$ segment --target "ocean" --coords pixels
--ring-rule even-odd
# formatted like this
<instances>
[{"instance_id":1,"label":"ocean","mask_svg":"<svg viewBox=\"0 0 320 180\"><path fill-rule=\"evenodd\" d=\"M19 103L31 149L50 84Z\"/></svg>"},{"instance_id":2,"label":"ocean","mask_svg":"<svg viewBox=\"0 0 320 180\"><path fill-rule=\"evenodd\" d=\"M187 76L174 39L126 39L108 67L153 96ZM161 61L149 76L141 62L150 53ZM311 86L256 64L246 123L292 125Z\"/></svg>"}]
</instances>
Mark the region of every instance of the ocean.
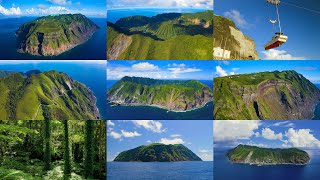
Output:
<instances>
[{"instance_id":1,"label":"ocean","mask_svg":"<svg viewBox=\"0 0 320 180\"><path fill-rule=\"evenodd\" d=\"M211 102L206 104L206 106L201 108L190 111L184 112L168 112L167 110L155 107L147 106L112 106L109 104L107 104L107 114L108 120L124 120L122 119L139 120L143 119L146 120L213 120L213 102ZM111 88L117 81L115 80L107 80L107 89ZM206 80L201 82L207 85L211 88L213 88L213 81Z\"/></svg>"},{"instance_id":2,"label":"ocean","mask_svg":"<svg viewBox=\"0 0 320 180\"><path fill-rule=\"evenodd\" d=\"M215 179L220 180L220 179L227 180L237 180L241 179L246 180L315 180L320 179L320 175L319 171L320 167L320 150L307 151L311 157L311 161L308 165L304 166L290 165L282 165L264 166L260 166L241 164L234 164L228 161L226 155L227 151L220 149L215 149L214 156L214 164Z\"/></svg>"},{"instance_id":3,"label":"ocean","mask_svg":"<svg viewBox=\"0 0 320 180\"><path fill-rule=\"evenodd\" d=\"M18 72L25 72L31 70L39 70L43 72L46 71L55 70L60 72L64 72L74 79L84 84L92 90L97 99L97 106L100 112L102 119L106 117L106 88L105 81L106 77L105 68L106 70L105 64L84 63L68 62L63 63L54 61L56 62L31 63L11 64L0 64L0 71L4 70Z\"/></svg>"},{"instance_id":4,"label":"ocean","mask_svg":"<svg viewBox=\"0 0 320 180\"><path fill-rule=\"evenodd\" d=\"M176 9L168 8L162 8L164 9L156 8L144 8L146 9L140 8L135 8L131 9L112 9L107 11L107 20L110 22L114 23L118 20L125 17L132 16L138 16L136 15L151 17L159 14L166 13L170 13L174 12L179 13L192 13L206 11L203 9L184 9L174 8Z\"/></svg>"},{"instance_id":5,"label":"ocean","mask_svg":"<svg viewBox=\"0 0 320 180\"><path fill-rule=\"evenodd\" d=\"M213 180L213 162L207 161L200 162L107 162L107 180L128 180L126 179L134 180L142 180L146 179L159 180L163 180L167 179L174 180L187 180L191 179L204 180Z\"/></svg>"},{"instance_id":6,"label":"ocean","mask_svg":"<svg viewBox=\"0 0 320 180\"><path fill-rule=\"evenodd\" d=\"M25 60L26 59L70 59L79 60L106 59L106 18L90 18L93 22L97 24L100 28L87 42L76 47L60 55L51 57L38 56L34 56L29 54L17 52L17 44L16 37L15 33L22 24L36 19L36 17L22 17L18 18L6 18L0 19L0 59L4 60L11 59Z\"/></svg>"}]
</instances>

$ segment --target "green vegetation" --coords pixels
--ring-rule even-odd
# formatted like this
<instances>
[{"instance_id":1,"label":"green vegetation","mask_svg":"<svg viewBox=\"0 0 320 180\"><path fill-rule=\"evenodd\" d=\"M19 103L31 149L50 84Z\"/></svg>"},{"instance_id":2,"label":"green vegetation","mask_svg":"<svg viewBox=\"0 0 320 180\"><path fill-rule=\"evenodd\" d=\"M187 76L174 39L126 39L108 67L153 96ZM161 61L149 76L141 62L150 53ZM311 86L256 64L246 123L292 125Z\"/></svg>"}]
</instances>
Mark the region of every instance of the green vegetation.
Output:
<instances>
[{"instance_id":1,"label":"green vegetation","mask_svg":"<svg viewBox=\"0 0 320 180\"><path fill-rule=\"evenodd\" d=\"M132 60L135 59L189 59L208 60L212 59L213 15L213 11L205 11L203 12L179 14L181 13L172 13L160 14L153 17L137 16L133 16L119 19L115 24L108 22L108 28L107 26L108 36L107 40L108 54L109 58Z\"/></svg>"},{"instance_id":2,"label":"green vegetation","mask_svg":"<svg viewBox=\"0 0 320 180\"><path fill-rule=\"evenodd\" d=\"M29 180L38 179L79 179L106 179L106 148L106 133L105 121L90 121L91 125L88 129L84 126L89 121L72 120L74 121L58 121L54 120L48 121L31 121L26 120L12 121L9 120L5 121L0 121L0 179L25 179ZM91 166L92 176L86 178L85 174L86 170L85 159L88 150L86 147L86 142L89 138L92 142L91 155L93 159ZM85 135L87 131L91 131L90 136Z\"/></svg>"},{"instance_id":3,"label":"green vegetation","mask_svg":"<svg viewBox=\"0 0 320 180\"><path fill-rule=\"evenodd\" d=\"M272 72L264 72L258 73L237 75L215 78L214 81L214 118L220 120L233 120L238 119L242 120L261 119L281 120L282 119L309 119L313 118L314 108L319 101L320 93L316 86L300 74L294 71L276 71Z\"/></svg>"},{"instance_id":4,"label":"green vegetation","mask_svg":"<svg viewBox=\"0 0 320 180\"><path fill-rule=\"evenodd\" d=\"M99 114L96 105L96 100L91 90L84 85L72 79L67 74L54 71L42 72L34 71L30 71L25 73L12 73L0 79L0 119L5 120L41 120L45 119L50 120L71 120L80 119L84 120L91 119L99 119Z\"/></svg>"},{"instance_id":5,"label":"green vegetation","mask_svg":"<svg viewBox=\"0 0 320 180\"><path fill-rule=\"evenodd\" d=\"M302 150L295 148L284 149L276 148L278 149L265 148L261 148L254 146L242 145L238 145L238 146L228 151L227 155L230 161L237 163L256 164L260 165L277 164L291 164L304 165L310 162L310 158L308 154L308 153Z\"/></svg>"},{"instance_id":6,"label":"green vegetation","mask_svg":"<svg viewBox=\"0 0 320 180\"><path fill-rule=\"evenodd\" d=\"M18 39L18 47L19 51L25 53L29 53L33 55L50 56L58 55L66 51L71 49L76 46L85 42L100 28L95 24L88 18L81 14L64 14L62 15L52 15L38 18L34 21L23 24L16 32Z\"/></svg>"},{"instance_id":7,"label":"green vegetation","mask_svg":"<svg viewBox=\"0 0 320 180\"><path fill-rule=\"evenodd\" d=\"M145 146L140 146L136 148L126 151L121 152L114 160L115 161L129 162L131 161L152 162L162 162L183 161L202 161L199 157L186 147L185 146L180 144L172 145L167 145L159 143L155 143Z\"/></svg>"},{"instance_id":8,"label":"green vegetation","mask_svg":"<svg viewBox=\"0 0 320 180\"><path fill-rule=\"evenodd\" d=\"M169 80L159 80L147 78L135 77L124 77L114 85L108 90L107 95L108 101L115 104L126 105L150 105L159 106L163 108L175 111L182 111L189 110L204 106L208 102L212 101L212 90L207 86L198 81L194 80L185 81Z\"/></svg>"}]
</instances>

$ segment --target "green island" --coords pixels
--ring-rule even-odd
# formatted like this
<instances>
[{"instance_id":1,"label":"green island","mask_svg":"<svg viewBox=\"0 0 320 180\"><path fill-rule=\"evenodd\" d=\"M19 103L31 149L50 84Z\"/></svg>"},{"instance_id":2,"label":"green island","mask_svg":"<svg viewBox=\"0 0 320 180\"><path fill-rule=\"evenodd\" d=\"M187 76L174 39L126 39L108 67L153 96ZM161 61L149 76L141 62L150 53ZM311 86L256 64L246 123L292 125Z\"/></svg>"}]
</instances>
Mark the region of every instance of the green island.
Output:
<instances>
[{"instance_id":1,"label":"green island","mask_svg":"<svg viewBox=\"0 0 320 180\"><path fill-rule=\"evenodd\" d=\"M205 106L207 103L212 101L213 94L211 89L207 86L198 81L194 80L183 81L181 80L160 80L147 78L137 77L128 77L126 76L121 79L108 90L107 95L107 101L113 105L134 106L153 106L177 112L182 112L196 109Z\"/></svg>"},{"instance_id":2,"label":"green island","mask_svg":"<svg viewBox=\"0 0 320 180\"><path fill-rule=\"evenodd\" d=\"M254 146L244 145L241 144L236 147L228 151L227 156L230 161L234 163L241 163L255 165L271 165L284 164L301 165L305 165L309 163L310 162L310 158L307 152L304 151L296 148L281 149L279 148L271 149L273 148L262 148Z\"/></svg>"},{"instance_id":3,"label":"green island","mask_svg":"<svg viewBox=\"0 0 320 180\"><path fill-rule=\"evenodd\" d=\"M320 92L317 87L302 75L294 71L275 71L273 72L264 72L248 74L244 74L214 78L214 118L218 120L257 120L261 119L272 120L281 120L288 119L295 120L312 119L314 115L315 106L319 103L320 96Z\"/></svg>"},{"instance_id":4,"label":"green island","mask_svg":"<svg viewBox=\"0 0 320 180\"><path fill-rule=\"evenodd\" d=\"M95 179L106 179L106 128L105 121L87 120L88 121L74 120L65 120L61 121L53 120L36 121L28 120L7 121L0 120L0 179L5 180L65 180L70 179L74 180Z\"/></svg>"},{"instance_id":5,"label":"green island","mask_svg":"<svg viewBox=\"0 0 320 180\"><path fill-rule=\"evenodd\" d=\"M0 71L0 119L5 120L42 120L46 119L51 120L95 120L100 118L99 112L96 103L96 99L92 91L83 84L74 80L65 73L54 71L42 72L38 70L32 70L24 73L17 72Z\"/></svg>"},{"instance_id":6,"label":"green island","mask_svg":"<svg viewBox=\"0 0 320 180\"><path fill-rule=\"evenodd\" d=\"M213 36L214 48L218 47L231 51L230 58L231 59L238 59L236 60L244 59L246 60L259 59L258 53L256 49L256 45L253 39L246 35L242 33L240 29L236 26L234 22L230 19L222 16L214 15L214 31Z\"/></svg>"},{"instance_id":7,"label":"green island","mask_svg":"<svg viewBox=\"0 0 320 180\"><path fill-rule=\"evenodd\" d=\"M100 28L93 22L85 16L81 14L64 14L62 15L51 15L38 18L30 22L24 24L16 31L18 48L18 52L24 53L28 53L33 55L48 56L56 56L69 50L79 45L84 43L89 40L96 31Z\"/></svg>"},{"instance_id":8,"label":"green island","mask_svg":"<svg viewBox=\"0 0 320 180\"><path fill-rule=\"evenodd\" d=\"M212 54L213 18L213 12L209 10L208 11L193 13L166 13L157 15L152 17L140 16L132 16L119 19L116 23L107 22L107 31L108 35L107 42L107 59L123 59L128 60L145 59L154 60L183 59L206 60L211 60L213 56Z\"/></svg>"},{"instance_id":9,"label":"green island","mask_svg":"<svg viewBox=\"0 0 320 180\"><path fill-rule=\"evenodd\" d=\"M129 150L121 152L114 160L114 161L123 162L166 162L187 161L203 161L198 156L182 144L168 145L163 144L159 143L155 143L148 145L144 146L140 146L136 148Z\"/></svg>"}]
</instances>

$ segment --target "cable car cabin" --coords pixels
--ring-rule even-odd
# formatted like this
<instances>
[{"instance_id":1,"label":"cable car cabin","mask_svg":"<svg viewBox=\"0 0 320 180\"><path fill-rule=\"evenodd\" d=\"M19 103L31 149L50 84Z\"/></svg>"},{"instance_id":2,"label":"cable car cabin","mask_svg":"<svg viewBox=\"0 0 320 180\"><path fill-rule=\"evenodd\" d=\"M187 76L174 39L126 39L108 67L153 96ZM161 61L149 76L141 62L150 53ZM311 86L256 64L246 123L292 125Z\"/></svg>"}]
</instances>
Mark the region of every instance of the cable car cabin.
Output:
<instances>
[{"instance_id":1,"label":"cable car cabin","mask_svg":"<svg viewBox=\"0 0 320 180\"><path fill-rule=\"evenodd\" d=\"M265 50L267 50L279 47L281 45L287 41L288 40L288 36L283 35L283 33L276 33L276 35L271 38L273 39L264 46L265 48Z\"/></svg>"}]
</instances>

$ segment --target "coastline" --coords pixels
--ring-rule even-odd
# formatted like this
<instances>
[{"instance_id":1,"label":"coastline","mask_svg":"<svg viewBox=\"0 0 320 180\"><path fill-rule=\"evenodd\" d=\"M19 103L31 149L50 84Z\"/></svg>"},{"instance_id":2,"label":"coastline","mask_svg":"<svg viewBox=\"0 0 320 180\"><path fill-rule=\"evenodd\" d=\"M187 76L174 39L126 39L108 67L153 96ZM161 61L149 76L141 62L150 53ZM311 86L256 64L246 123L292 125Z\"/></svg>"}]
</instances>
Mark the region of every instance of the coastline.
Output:
<instances>
[{"instance_id":1,"label":"coastline","mask_svg":"<svg viewBox=\"0 0 320 180\"><path fill-rule=\"evenodd\" d=\"M233 164L243 164L253 166L270 166L285 165L290 165L299 166L303 166L307 165L311 162L311 158L307 163L303 164L287 163L260 163L262 164L255 163L251 163L239 162L235 162L231 161L227 156L228 161Z\"/></svg>"}]
</instances>

